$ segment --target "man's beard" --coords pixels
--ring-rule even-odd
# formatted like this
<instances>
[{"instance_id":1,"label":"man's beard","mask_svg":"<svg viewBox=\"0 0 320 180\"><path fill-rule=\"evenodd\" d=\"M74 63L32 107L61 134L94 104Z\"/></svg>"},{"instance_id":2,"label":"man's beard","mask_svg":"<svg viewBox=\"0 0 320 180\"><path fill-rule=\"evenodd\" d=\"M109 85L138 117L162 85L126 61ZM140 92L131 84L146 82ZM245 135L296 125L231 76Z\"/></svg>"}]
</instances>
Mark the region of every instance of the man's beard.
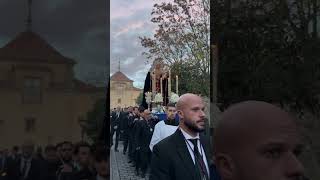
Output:
<instances>
[{"instance_id":1,"label":"man's beard","mask_svg":"<svg viewBox=\"0 0 320 180\"><path fill-rule=\"evenodd\" d=\"M168 117L168 121L170 122L174 122L176 120L173 118Z\"/></svg>"},{"instance_id":2,"label":"man's beard","mask_svg":"<svg viewBox=\"0 0 320 180\"><path fill-rule=\"evenodd\" d=\"M191 121L185 119L184 122L185 126L187 127L194 132L195 132L199 133L204 131L205 129L206 128L201 129L196 126L196 123L194 123Z\"/></svg>"},{"instance_id":3,"label":"man's beard","mask_svg":"<svg viewBox=\"0 0 320 180\"><path fill-rule=\"evenodd\" d=\"M67 162L71 162L72 161L72 157L63 157L63 159L62 157L63 161Z\"/></svg>"},{"instance_id":4,"label":"man's beard","mask_svg":"<svg viewBox=\"0 0 320 180\"><path fill-rule=\"evenodd\" d=\"M170 117L172 116L168 116L168 120L170 121L174 121L175 120L175 116Z\"/></svg>"}]
</instances>

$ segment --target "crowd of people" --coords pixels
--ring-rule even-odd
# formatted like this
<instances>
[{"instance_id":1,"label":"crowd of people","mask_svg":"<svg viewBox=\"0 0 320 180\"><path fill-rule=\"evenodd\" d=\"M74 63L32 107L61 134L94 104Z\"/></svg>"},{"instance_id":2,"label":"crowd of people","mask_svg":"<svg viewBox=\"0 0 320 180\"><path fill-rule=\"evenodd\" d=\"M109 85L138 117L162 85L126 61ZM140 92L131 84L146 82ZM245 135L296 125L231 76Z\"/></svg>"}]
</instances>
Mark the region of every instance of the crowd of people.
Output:
<instances>
[{"instance_id":1,"label":"crowd of people","mask_svg":"<svg viewBox=\"0 0 320 180\"><path fill-rule=\"evenodd\" d=\"M109 165L109 153L107 153L105 145L102 143L98 143L94 145L91 145L83 141L75 143L67 141L62 142L55 145L47 145L43 152L41 147L36 148L32 141L28 140L23 143L21 147L15 146L10 150L6 149L0 149L0 180L106 180L110 178Z\"/></svg>"},{"instance_id":2,"label":"crowd of people","mask_svg":"<svg viewBox=\"0 0 320 180\"><path fill-rule=\"evenodd\" d=\"M113 137L115 133L115 141L114 148L117 153L118 151L118 144L120 139L123 140L124 149L122 153L127 154L129 159L128 163L131 163L135 168L137 176L145 177L148 169L148 165L150 162L151 152L149 148L150 143L153 132L155 126L159 120L156 116L153 116L149 110L142 107L130 107L121 109L120 107L115 108L111 113L111 130L110 137L111 147L113 144Z\"/></svg>"},{"instance_id":3,"label":"crowd of people","mask_svg":"<svg viewBox=\"0 0 320 180\"><path fill-rule=\"evenodd\" d=\"M201 97L190 93L181 96L175 105L168 104L166 108L167 119L160 121L151 115L150 110L139 107L130 107L121 111L120 107L111 113L111 146L113 145L112 136L116 134L114 150L118 152L118 142L121 135L124 143L124 155L128 150L129 163L136 167L137 176L140 172L143 178L148 168L150 169L150 180L175 180L179 179L190 180L268 180L291 180L295 179L307 180L304 169L299 157L302 151L303 144L301 140L301 134L293 116L275 105L259 101L246 101L232 105L222 113L216 125L211 139L204 134L206 117L204 111L205 107ZM174 114L178 114L179 118L178 122L174 120Z\"/></svg>"}]
</instances>

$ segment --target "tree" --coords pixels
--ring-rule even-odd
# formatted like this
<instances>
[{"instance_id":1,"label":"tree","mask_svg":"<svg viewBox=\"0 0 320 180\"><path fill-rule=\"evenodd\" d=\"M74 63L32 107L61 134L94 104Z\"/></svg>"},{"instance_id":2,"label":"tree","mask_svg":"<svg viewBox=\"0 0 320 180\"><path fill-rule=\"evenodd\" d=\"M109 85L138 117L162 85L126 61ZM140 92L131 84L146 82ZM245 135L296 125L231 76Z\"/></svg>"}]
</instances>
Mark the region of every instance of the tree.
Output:
<instances>
[{"instance_id":1,"label":"tree","mask_svg":"<svg viewBox=\"0 0 320 180\"><path fill-rule=\"evenodd\" d=\"M214 45L218 47L218 52L214 52L218 55L218 100L222 110L231 104L245 100L261 100L280 105L298 116L308 139L307 144L312 151L319 152L319 129L320 125L319 118L320 70L320 40L318 36L319 4L318 0L277 0L265 1L261 0L253 1L247 1L215 0L212 5L213 11L213 25L212 32ZM320 162L320 158L310 156ZM314 177L310 176L310 179L316 179L320 177Z\"/></svg>"},{"instance_id":2,"label":"tree","mask_svg":"<svg viewBox=\"0 0 320 180\"><path fill-rule=\"evenodd\" d=\"M300 0L287 1L283 0L279 1L239 1L235 4L228 0L224 1L215 1L214 24L214 39L219 48L218 96L218 100L225 107L232 103L249 99L254 99L283 104L290 104L291 107L298 110L306 107L315 112L319 107L319 84L320 72L316 70L320 64L319 58L320 52L320 47L319 40L317 36L317 28L311 26L317 24L314 17L318 15L318 7L312 7L315 3L311 0L304 1Z\"/></svg>"},{"instance_id":3,"label":"tree","mask_svg":"<svg viewBox=\"0 0 320 180\"><path fill-rule=\"evenodd\" d=\"M143 100L143 92L141 92L138 97L137 96L136 103L137 105L141 105Z\"/></svg>"},{"instance_id":4,"label":"tree","mask_svg":"<svg viewBox=\"0 0 320 180\"><path fill-rule=\"evenodd\" d=\"M100 99L94 104L93 109L86 114L85 121L86 123L84 127L85 128L85 132L88 136L93 142L97 142L98 138L101 133L103 125L103 122L105 119L107 109L106 108L106 99Z\"/></svg>"},{"instance_id":5,"label":"tree","mask_svg":"<svg viewBox=\"0 0 320 180\"><path fill-rule=\"evenodd\" d=\"M209 93L210 87L210 79L206 76L208 75L200 74L198 73L197 68L196 66L191 64L188 62L178 62L174 64L173 63L171 72L172 72L174 78L177 74L180 77L178 86L179 90L179 94L183 94L193 92L191 93L200 94L204 96L209 97L210 91ZM175 84L175 80L173 77L173 82L171 83L172 87L171 88L172 90L176 90Z\"/></svg>"},{"instance_id":6,"label":"tree","mask_svg":"<svg viewBox=\"0 0 320 180\"><path fill-rule=\"evenodd\" d=\"M210 8L209 0L175 0L170 3L155 4L151 14L152 16L151 22L155 23L157 26L156 32L152 38L148 37L140 37L142 46L149 50L143 53L149 60L161 59L170 66L176 66L175 73L180 76L180 79L188 79L191 77L195 77L195 81L189 81L189 83L197 84L201 78L210 79L210 35L209 28L210 30L209 22L210 18L209 13L209 6ZM188 65L189 70L192 66L194 73L186 76L182 73L182 69L187 68ZM209 83L206 89L201 93L208 96L209 88ZM185 66L178 69L179 64L180 65Z\"/></svg>"}]
</instances>

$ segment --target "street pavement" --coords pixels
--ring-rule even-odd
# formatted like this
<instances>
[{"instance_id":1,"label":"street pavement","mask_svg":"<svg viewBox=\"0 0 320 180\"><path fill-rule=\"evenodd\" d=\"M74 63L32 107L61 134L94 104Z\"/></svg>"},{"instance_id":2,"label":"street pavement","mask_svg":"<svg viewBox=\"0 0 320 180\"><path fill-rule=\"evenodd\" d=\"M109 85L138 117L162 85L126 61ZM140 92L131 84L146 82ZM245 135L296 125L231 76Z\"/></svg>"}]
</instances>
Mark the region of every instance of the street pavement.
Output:
<instances>
[{"instance_id":1,"label":"street pavement","mask_svg":"<svg viewBox=\"0 0 320 180\"><path fill-rule=\"evenodd\" d=\"M114 146L111 147L110 154L110 161L111 165L110 166L110 170L111 180L147 180L149 176L147 173L146 178L141 178L140 176L136 176L135 173L135 168L130 166L133 164L128 163L129 159L127 153L125 156L123 153L123 143L124 142L120 141L119 142L118 148L119 152L115 152L114 150Z\"/></svg>"}]
</instances>

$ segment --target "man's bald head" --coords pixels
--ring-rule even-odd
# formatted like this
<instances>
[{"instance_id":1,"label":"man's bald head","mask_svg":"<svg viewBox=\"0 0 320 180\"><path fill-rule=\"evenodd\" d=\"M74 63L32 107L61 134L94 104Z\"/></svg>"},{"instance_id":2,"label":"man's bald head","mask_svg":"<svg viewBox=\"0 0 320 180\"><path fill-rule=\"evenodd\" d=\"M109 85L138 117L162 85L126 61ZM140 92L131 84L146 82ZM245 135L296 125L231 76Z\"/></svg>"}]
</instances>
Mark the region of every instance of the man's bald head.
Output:
<instances>
[{"instance_id":1,"label":"man's bald head","mask_svg":"<svg viewBox=\"0 0 320 180\"><path fill-rule=\"evenodd\" d=\"M193 100L198 99L196 100L201 99L202 101L201 97L198 96L194 94L190 93L186 93L186 94L181 95L176 105L177 110L182 110L186 106L193 102Z\"/></svg>"},{"instance_id":2,"label":"man's bald head","mask_svg":"<svg viewBox=\"0 0 320 180\"><path fill-rule=\"evenodd\" d=\"M23 156L27 157L31 157L31 156L34 151L34 142L31 140L27 140L23 142L22 147L22 152Z\"/></svg>"},{"instance_id":3,"label":"man's bald head","mask_svg":"<svg viewBox=\"0 0 320 180\"><path fill-rule=\"evenodd\" d=\"M288 126L296 126L292 116L288 113L284 111L280 108L274 105L265 102L259 101L246 101L233 105L222 113L221 117L217 125L214 136L215 140L216 150L232 150L231 146L237 146L237 142L248 142L245 135L251 136L251 133L256 134L255 130L262 129L260 130L272 129L277 127Z\"/></svg>"},{"instance_id":4,"label":"man's bald head","mask_svg":"<svg viewBox=\"0 0 320 180\"><path fill-rule=\"evenodd\" d=\"M232 179L250 179L246 175L248 168L257 173L263 173L259 171L264 168L269 168L269 166L288 166L285 164L281 164L280 160L286 162L284 153L292 154L297 145L299 140L298 129L292 116L278 107L268 103L259 101L246 101L234 105L223 112L214 132L214 154L217 159L218 166L222 172L223 176L228 176L226 172L223 164L228 161L228 163L233 164L236 170L232 173L240 171L242 176L247 178L229 178ZM268 172L271 176L266 176L266 179L274 179L276 180L283 176L283 172L278 169ZM293 170L291 169L292 172L301 172L299 168ZM278 158L279 162L272 160L273 156ZM278 156L283 150L283 156ZM298 165L294 161L294 165ZM271 162L280 164L272 164ZM279 148L274 150L275 147Z\"/></svg>"}]
</instances>

